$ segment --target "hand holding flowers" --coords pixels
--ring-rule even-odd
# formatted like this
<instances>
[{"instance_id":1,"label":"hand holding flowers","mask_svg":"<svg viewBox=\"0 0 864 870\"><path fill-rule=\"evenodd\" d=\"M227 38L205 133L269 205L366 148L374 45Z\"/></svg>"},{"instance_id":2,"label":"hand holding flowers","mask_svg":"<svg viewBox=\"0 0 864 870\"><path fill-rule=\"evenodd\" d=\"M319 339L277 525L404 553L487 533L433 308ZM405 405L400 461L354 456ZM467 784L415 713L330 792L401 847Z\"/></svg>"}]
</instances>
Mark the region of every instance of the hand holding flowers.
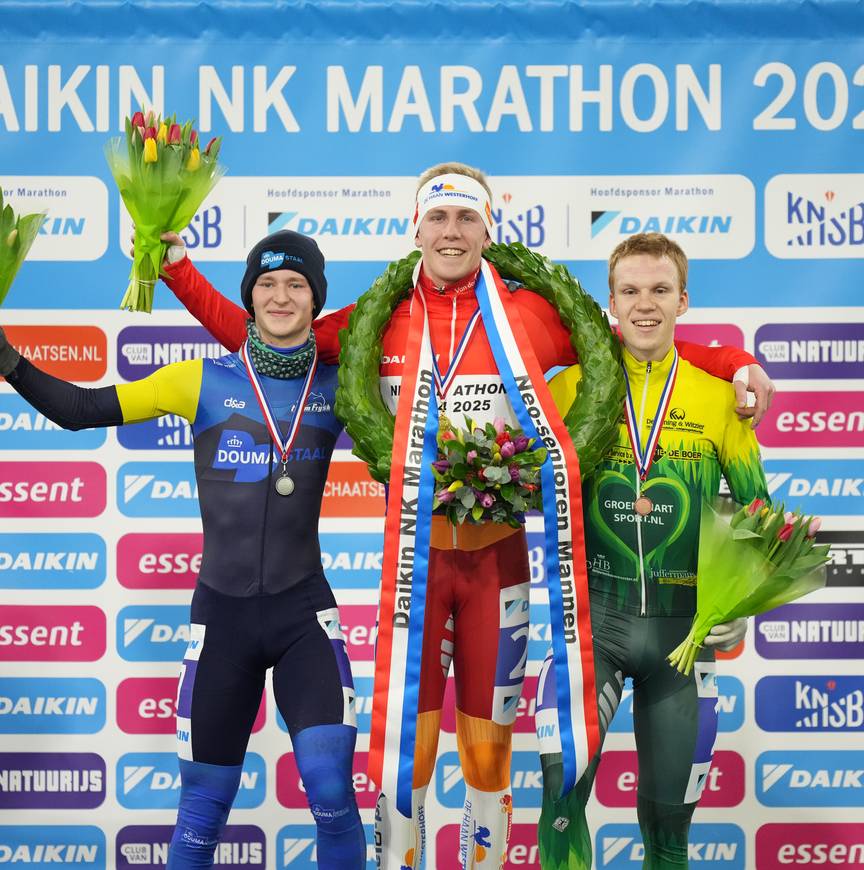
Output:
<instances>
[{"instance_id":1,"label":"hand holding flowers","mask_svg":"<svg viewBox=\"0 0 864 870\"><path fill-rule=\"evenodd\" d=\"M789 602L823 586L825 582L824 567L828 557L828 545L815 545L814 537L822 523L819 518L784 511L783 506L772 508L757 498L734 514L728 523L707 504L703 505L700 535L697 587L697 612L688 636L667 658L683 674L689 674L699 649L714 626L762 613Z\"/></svg>"},{"instance_id":2,"label":"hand holding flowers","mask_svg":"<svg viewBox=\"0 0 864 870\"><path fill-rule=\"evenodd\" d=\"M226 169L217 162L222 139L214 136L201 151L197 132L190 121L178 125L174 116L162 119L151 111L146 114L138 111L126 121L125 137L114 137L106 144L105 155L126 207L135 225L135 246L129 286L121 303L121 309L152 311L153 290L167 246L159 237L164 232L179 232L186 227Z\"/></svg>"},{"instance_id":3,"label":"hand holding flowers","mask_svg":"<svg viewBox=\"0 0 864 870\"><path fill-rule=\"evenodd\" d=\"M433 510L445 513L452 524L492 522L506 523L517 528L526 512L541 506L540 485L540 467L546 458L546 447L532 449L535 439L526 437L522 430L510 428L501 418L482 426L465 417L466 430L456 429L445 416L439 422L437 461L432 464L436 483Z\"/></svg>"}]
</instances>

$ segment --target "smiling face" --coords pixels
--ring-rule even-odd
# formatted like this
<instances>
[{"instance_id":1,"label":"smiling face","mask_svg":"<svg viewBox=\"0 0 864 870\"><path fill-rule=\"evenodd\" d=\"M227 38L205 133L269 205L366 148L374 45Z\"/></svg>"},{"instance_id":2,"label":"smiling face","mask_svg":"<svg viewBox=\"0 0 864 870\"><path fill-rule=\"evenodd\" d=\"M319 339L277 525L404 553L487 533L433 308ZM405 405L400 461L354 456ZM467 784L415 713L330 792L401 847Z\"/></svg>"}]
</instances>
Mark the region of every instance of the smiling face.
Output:
<instances>
[{"instance_id":1,"label":"smiling face","mask_svg":"<svg viewBox=\"0 0 864 870\"><path fill-rule=\"evenodd\" d=\"M418 229L415 242L422 252L424 272L435 285L451 284L473 273L479 267L483 250L491 243L484 222L476 211L452 205L434 208L427 212Z\"/></svg>"},{"instance_id":2,"label":"smiling face","mask_svg":"<svg viewBox=\"0 0 864 870\"><path fill-rule=\"evenodd\" d=\"M262 340L267 344L277 347L292 347L302 344L308 337L313 317L314 300L311 287L305 275L286 269L281 269L260 274L252 288L252 305L255 316L255 322Z\"/></svg>"},{"instance_id":3,"label":"smiling face","mask_svg":"<svg viewBox=\"0 0 864 870\"><path fill-rule=\"evenodd\" d=\"M678 269L667 256L658 257L648 254L640 253L624 257L618 261L611 276L610 311L617 319L625 346L638 360L661 360L672 347L676 319L688 310L689 298L686 289L681 289Z\"/></svg>"}]
</instances>

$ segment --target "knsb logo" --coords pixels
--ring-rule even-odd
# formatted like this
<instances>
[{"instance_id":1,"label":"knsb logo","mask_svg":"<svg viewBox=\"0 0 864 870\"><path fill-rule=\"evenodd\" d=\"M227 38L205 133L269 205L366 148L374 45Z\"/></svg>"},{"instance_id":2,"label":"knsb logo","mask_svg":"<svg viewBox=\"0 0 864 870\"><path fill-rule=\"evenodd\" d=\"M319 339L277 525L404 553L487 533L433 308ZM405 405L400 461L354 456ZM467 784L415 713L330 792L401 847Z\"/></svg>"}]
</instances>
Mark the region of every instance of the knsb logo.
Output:
<instances>
[{"instance_id":1,"label":"knsb logo","mask_svg":"<svg viewBox=\"0 0 864 870\"><path fill-rule=\"evenodd\" d=\"M792 824L775 823L763 825L757 830L755 845L758 870L784 870L789 866L833 865L851 867L864 867L864 830L859 823L804 823Z\"/></svg>"},{"instance_id":2,"label":"knsb logo","mask_svg":"<svg viewBox=\"0 0 864 870\"><path fill-rule=\"evenodd\" d=\"M289 752L281 756L277 761L276 774L276 791L277 799L282 806L291 809L308 809L308 801L293 752ZM379 788L368 776L366 772L368 764L368 752L355 752L352 764L352 778L358 806L361 810L375 808Z\"/></svg>"},{"instance_id":3,"label":"knsb logo","mask_svg":"<svg viewBox=\"0 0 864 870\"><path fill-rule=\"evenodd\" d=\"M538 248L543 246L546 238L545 222L546 216L546 211L543 205L538 203L517 212L509 207L512 199L506 192L501 198L505 206L492 210L495 235L495 241L500 244L521 243L530 248Z\"/></svg>"},{"instance_id":4,"label":"knsb logo","mask_svg":"<svg viewBox=\"0 0 864 870\"><path fill-rule=\"evenodd\" d=\"M781 501L790 509L799 509L803 514L824 515L860 516L862 500L864 496L864 460L766 460L765 465L769 492L776 503Z\"/></svg>"},{"instance_id":5,"label":"knsb logo","mask_svg":"<svg viewBox=\"0 0 864 870\"><path fill-rule=\"evenodd\" d=\"M90 382L100 380L107 372L107 338L102 329L94 326L35 326L9 325L4 327L8 340L24 356L46 373L74 382Z\"/></svg>"},{"instance_id":6,"label":"knsb logo","mask_svg":"<svg viewBox=\"0 0 864 870\"><path fill-rule=\"evenodd\" d=\"M83 869L106 870L106 845L104 832L95 826L71 825L17 825L13 826L0 826L0 865L26 866L32 870L49 870L59 865Z\"/></svg>"},{"instance_id":7,"label":"knsb logo","mask_svg":"<svg viewBox=\"0 0 864 870\"><path fill-rule=\"evenodd\" d=\"M746 849L744 831L735 824L697 824L690 826L687 847L689 862L701 868L715 868L719 870L745 870L746 865L745 856ZM608 824L601 827L596 834L595 851L597 858L597 867L603 870L629 870L636 867L642 867L645 851L639 827L634 824Z\"/></svg>"},{"instance_id":8,"label":"knsb logo","mask_svg":"<svg viewBox=\"0 0 864 870\"><path fill-rule=\"evenodd\" d=\"M597 772L595 794L602 805L610 807L636 807L636 795L638 783L638 764L636 751L610 751L603 753ZM740 804L744 795L745 772L743 759L736 751L715 751L699 806L708 807L731 807Z\"/></svg>"},{"instance_id":9,"label":"knsb logo","mask_svg":"<svg viewBox=\"0 0 864 870\"><path fill-rule=\"evenodd\" d=\"M864 323L785 323L781 324L766 324L758 328L755 335L755 349L757 359L772 378L795 379L819 378L824 379L860 378L861 368L864 363Z\"/></svg>"},{"instance_id":10,"label":"knsb logo","mask_svg":"<svg viewBox=\"0 0 864 870\"><path fill-rule=\"evenodd\" d=\"M777 807L864 807L864 751L823 751L771 751L763 753L757 758L756 769L757 798L763 805Z\"/></svg>"},{"instance_id":11,"label":"knsb logo","mask_svg":"<svg viewBox=\"0 0 864 870\"><path fill-rule=\"evenodd\" d=\"M31 734L90 734L98 732L104 727L106 715L106 691L103 682L92 678L46 678L34 677L22 678L0 678L0 733Z\"/></svg>"},{"instance_id":12,"label":"knsb logo","mask_svg":"<svg viewBox=\"0 0 864 870\"><path fill-rule=\"evenodd\" d=\"M86 533L21 533L17 534L0 534L0 588L15 589L35 588L48 589L91 589L100 586L106 578L106 543L99 535Z\"/></svg>"},{"instance_id":13,"label":"knsb logo","mask_svg":"<svg viewBox=\"0 0 864 870\"><path fill-rule=\"evenodd\" d=\"M94 462L68 462L60 464L47 464L43 462L0 462L0 518L61 518L95 517L102 514L106 505L106 473L102 465Z\"/></svg>"},{"instance_id":14,"label":"knsb logo","mask_svg":"<svg viewBox=\"0 0 864 870\"><path fill-rule=\"evenodd\" d=\"M122 732L134 734L176 734L177 728L175 720L178 689L178 677L140 678L134 677L123 680L117 687L117 722ZM265 697L262 693L262 700L252 729L253 733L261 730L266 718Z\"/></svg>"},{"instance_id":15,"label":"knsb logo","mask_svg":"<svg viewBox=\"0 0 864 870\"><path fill-rule=\"evenodd\" d=\"M765 246L774 257L792 259L812 258L816 259L864 257L864 176L857 174L817 174L797 175L776 175L767 182L765 190Z\"/></svg>"},{"instance_id":16,"label":"knsb logo","mask_svg":"<svg viewBox=\"0 0 864 870\"><path fill-rule=\"evenodd\" d=\"M778 394L762 425L756 430L760 444L770 447L864 447L864 410L861 406L860 393L830 392L799 392L791 391Z\"/></svg>"},{"instance_id":17,"label":"knsb logo","mask_svg":"<svg viewBox=\"0 0 864 870\"><path fill-rule=\"evenodd\" d=\"M193 589L200 571L204 536L200 533L129 533L119 539L117 549L117 577L122 586L133 589Z\"/></svg>"},{"instance_id":18,"label":"knsb logo","mask_svg":"<svg viewBox=\"0 0 864 870\"><path fill-rule=\"evenodd\" d=\"M0 753L0 809L91 809L101 805L105 797L105 761L94 753L64 753Z\"/></svg>"},{"instance_id":19,"label":"knsb logo","mask_svg":"<svg viewBox=\"0 0 864 870\"><path fill-rule=\"evenodd\" d=\"M358 734L369 734L371 726L371 717L373 697L373 677L358 677L354 676L353 680L355 692L355 706ZM278 727L284 732L288 733L288 727L277 707L276 712L276 719Z\"/></svg>"},{"instance_id":20,"label":"knsb logo","mask_svg":"<svg viewBox=\"0 0 864 870\"><path fill-rule=\"evenodd\" d=\"M791 676L764 677L756 684L756 722L765 731L789 732L796 731L864 731L864 676L801 675Z\"/></svg>"},{"instance_id":21,"label":"knsb logo","mask_svg":"<svg viewBox=\"0 0 864 870\"><path fill-rule=\"evenodd\" d=\"M513 729L514 733L526 733L535 734L535 727L534 718L537 702L536 697L538 677L534 676L525 676L523 686L522 693L518 701L516 717ZM447 678L441 721L441 728L445 733L456 734L455 700L455 682L453 676Z\"/></svg>"},{"instance_id":22,"label":"knsb logo","mask_svg":"<svg viewBox=\"0 0 864 870\"><path fill-rule=\"evenodd\" d=\"M225 350L202 326L131 326L121 330L117 339L118 372L124 380L137 380L168 364L193 359L218 358L226 354Z\"/></svg>"},{"instance_id":23,"label":"knsb logo","mask_svg":"<svg viewBox=\"0 0 864 870\"><path fill-rule=\"evenodd\" d=\"M116 797L119 804L128 809L176 809L179 797L180 785L179 762L175 752L159 753L130 753L122 756L117 762L116 785ZM264 759L256 753L247 752L244 760L239 789L233 805L234 809L248 809L260 806L264 799L266 791L266 776Z\"/></svg>"},{"instance_id":24,"label":"knsb logo","mask_svg":"<svg viewBox=\"0 0 864 870\"><path fill-rule=\"evenodd\" d=\"M65 430L35 410L15 393L14 395L0 395L0 450L91 450L99 448L106 442L106 429L88 429L77 431Z\"/></svg>"},{"instance_id":25,"label":"knsb logo","mask_svg":"<svg viewBox=\"0 0 864 870\"><path fill-rule=\"evenodd\" d=\"M755 188L749 179L740 175L699 175L695 176L609 176L570 180L568 212L573 211L568 232L570 249L581 251L584 258L605 260L616 243L637 232L662 232L683 243L691 259L736 259L748 256L755 242Z\"/></svg>"},{"instance_id":26,"label":"knsb logo","mask_svg":"<svg viewBox=\"0 0 864 870\"><path fill-rule=\"evenodd\" d=\"M174 828L170 825L133 825L122 828L117 835L115 849L115 870L132 870L132 868L163 867L167 864L169 846ZM255 825L226 825L222 832L214 853L214 865L232 870L254 866L265 867L266 843L264 832Z\"/></svg>"},{"instance_id":27,"label":"knsb logo","mask_svg":"<svg viewBox=\"0 0 864 870\"><path fill-rule=\"evenodd\" d=\"M350 661L372 661L374 657L374 648L376 636L376 627L377 607L373 605L344 605L339 608L340 619L346 640L346 650Z\"/></svg>"},{"instance_id":28,"label":"knsb logo","mask_svg":"<svg viewBox=\"0 0 864 870\"><path fill-rule=\"evenodd\" d=\"M160 661L181 662L190 640L189 607L185 605L136 605L123 608L117 615L116 626L118 652L126 661Z\"/></svg>"},{"instance_id":29,"label":"knsb logo","mask_svg":"<svg viewBox=\"0 0 864 870\"><path fill-rule=\"evenodd\" d=\"M511 765L511 783L513 798L513 806L539 808L542 803L542 775L537 752L524 752L518 751L513 753ZM437 762L435 776L436 794L440 803L447 808L463 808L465 797L465 783L457 752L449 752L442 755Z\"/></svg>"},{"instance_id":30,"label":"knsb logo","mask_svg":"<svg viewBox=\"0 0 864 870\"><path fill-rule=\"evenodd\" d=\"M720 675L717 677L718 697L717 703L718 721L718 732L732 732L742 727L745 713L744 684L736 677ZM608 730L612 732L633 733L633 703L632 680L627 678L619 707Z\"/></svg>"},{"instance_id":31,"label":"knsb logo","mask_svg":"<svg viewBox=\"0 0 864 870\"><path fill-rule=\"evenodd\" d=\"M168 414L155 419L121 427L117 429L118 441L124 448L132 450L185 450L194 448L194 441L191 427L183 417L175 414Z\"/></svg>"},{"instance_id":32,"label":"knsb logo","mask_svg":"<svg viewBox=\"0 0 864 870\"><path fill-rule=\"evenodd\" d=\"M117 474L117 488L118 508L124 515L132 517L199 517L198 489L194 469L190 464L177 462L132 462L122 465Z\"/></svg>"},{"instance_id":33,"label":"knsb logo","mask_svg":"<svg viewBox=\"0 0 864 870\"><path fill-rule=\"evenodd\" d=\"M320 533L321 559L323 568L329 582L334 589L376 588L380 578L382 566L383 533Z\"/></svg>"},{"instance_id":34,"label":"knsb logo","mask_svg":"<svg viewBox=\"0 0 864 870\"><path fill-rule=\"evenodd\" d=\"M317 851L317 831L315 825L288 825L279 830L276 837L276 870L315 870L319 867ZM374 827L368 824L363 826L364 835L367 846L366 870L375 870L376 865L374 841L375 841Z\"/></svg>"},{"instance_id":35,"label":"knsb logo","mask_svg":"<svg viewBox=\"0 0 864 870\"><path fill-rule=\"evenodd\" d=\"M370 478L365 463L349 461L335 461L330 463L330 468L324 491L321 515L327 517L372 517L376 518L383 517L385 504L384 500L385 492L383 484Z\"/></svg>"},{"instance_id":36,"label":"knsb logo","mask_svg":"<svg viewBox=\"0 0 864 870\"><path fill-rule=\"evenodd\" d=\"M504 867L535 868L539 870L540 866L539 849L537 843L535 824L513 823L511 829ZM445 825L439 829L435 844L435 867L439 870L459 870L463 866L460 860L460 825ZM497 866L496 860L489 866ZM491 856L487 854L487 859L491 861Z\"/></svg>"},{"instance_id":37,"label":"knsb logo","mask_svg":"<svg viewBox=\"0 0 864 870\"><path fill-rule=\"evenodd\" d=\"M756 649L760 656L769 659L859 659L864 657L864 603L826 603L822 604L791 604L776 608L765 615L756 618Z\"/></svg>"},{"instance_id":38,"label":"knsb logo","mask_svg":"<svg viewBox=\"0 0 864 870\"><path fill-rule=\"evenodd\" d=\"M688 341L706 346L714 347L724 345L744 348L744 338L743 331L737 326L729 324L684 324L675 326L675 338L681 340Z\"/></svg>"},{"instance_id":39,"label":"knsb logo","mask_svg":"<svg viewBox=\"0 0 864 870\"><path fill-rule=\"evenodd\" d=\"M106 644L106 615L100 608L93 606L69 606L7 605L3 608L0 626L0 661L96 661L104 655Z\"/></svg>"},{"instance_id":40,"label":"knsb logo","mask_svg":"<svg viewBox=\"0 0 864 870\"><path fill-rule=\"evenodd\" d=\"M849 530L838 532L819 532L816 539L818 544L829 544L829 563L826 570L827 585L844 587L855 586L864 586L864 530Z\"/></svg>"}]
</instances>

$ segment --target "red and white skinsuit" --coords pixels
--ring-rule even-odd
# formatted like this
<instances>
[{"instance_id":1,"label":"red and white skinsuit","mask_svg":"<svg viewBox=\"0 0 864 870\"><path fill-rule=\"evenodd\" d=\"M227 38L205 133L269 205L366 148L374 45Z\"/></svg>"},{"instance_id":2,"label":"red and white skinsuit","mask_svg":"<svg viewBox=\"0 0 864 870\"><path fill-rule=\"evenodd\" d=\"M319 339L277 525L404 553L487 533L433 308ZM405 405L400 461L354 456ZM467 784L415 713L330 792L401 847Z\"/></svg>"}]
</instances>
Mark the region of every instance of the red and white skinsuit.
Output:
<instances>
[{"instance_id":1,"label":"red and white skinsuit","mask_svg":"<svg viewBox=\"0 0 864 870\"><path fill-rule=\"evenodd\" d=\"M491 523L451 527L443 516L434 516L432 524L414 769L414 819L404 819L382 795L375 841L381 844L379 866L388 870L419 867L423 846L424 796L434 768L446 678L452 661L455 675L458 749L467 791L460 840L461 861L466 868L503 866L510 826L510 764L512 727L525 666L530 575L525 530ZM481 423L499 417L517 426L481 321L475 329L441 409L458 424L466 413ZM228 349L237 350L246 337L247 312L218 294L187 258L167 268L167 283L186 308ZM431 338L440 371L446 372L455 349L477 305L473 275L453 285L436 287L421 273L420 283L427 301ZM537 294L521 288L512 294L542 371L577 362L568 335L555 310ZM381 390L385 402L395 414L408 332L410 298L398 305L382 337ZM682 342L676 344L683 358L728 381L739 367L755 362L749 354L734 348L709 348ZM325 362L338 362L338 331L347 326L351 305L313 323L320 357Z\"/></svg>"}]
</instances>

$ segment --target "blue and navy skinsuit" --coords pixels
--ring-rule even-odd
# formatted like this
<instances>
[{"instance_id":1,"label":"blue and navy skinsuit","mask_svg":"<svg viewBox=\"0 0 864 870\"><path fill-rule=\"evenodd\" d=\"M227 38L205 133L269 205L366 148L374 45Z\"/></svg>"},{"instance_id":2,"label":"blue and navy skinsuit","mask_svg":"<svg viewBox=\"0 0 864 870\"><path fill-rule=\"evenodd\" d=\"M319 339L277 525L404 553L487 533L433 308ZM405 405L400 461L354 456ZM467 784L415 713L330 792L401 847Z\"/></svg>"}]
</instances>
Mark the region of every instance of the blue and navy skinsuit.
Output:
<instances>
[{"instance_id":1,"label":"blue and navy skinsuit","mask_svg":"<svg viewBox=\"0 0 864 870\"><path fill-rule=\"evenodd\" d=\"M301 425L286 464L296 490L288 497L278 495L273 484L283 468L240 357L234 353L215 360L190 360L165 366L139 382L87 390L49 376L22 358L7 379L11 386L48 418L69 430L137 422L176 413L191 423L204 544L200 573L191 606L190 644L183 661L177 703L178 750L182 783L178 819L169 854L168 870L208 867L238 787L245 750L261 698L267 668L272 668L275 700L286 723L318 833L317 859L319 867L343 870L366 867L366 845L353 790L351 765L356 735L353 685L336 603L321 566L317 524L331 453L341 426L333 413L336 367L319 364L310 389ZM260 378L284 437L305 379Z\"/></svg>"}]
</instances>

